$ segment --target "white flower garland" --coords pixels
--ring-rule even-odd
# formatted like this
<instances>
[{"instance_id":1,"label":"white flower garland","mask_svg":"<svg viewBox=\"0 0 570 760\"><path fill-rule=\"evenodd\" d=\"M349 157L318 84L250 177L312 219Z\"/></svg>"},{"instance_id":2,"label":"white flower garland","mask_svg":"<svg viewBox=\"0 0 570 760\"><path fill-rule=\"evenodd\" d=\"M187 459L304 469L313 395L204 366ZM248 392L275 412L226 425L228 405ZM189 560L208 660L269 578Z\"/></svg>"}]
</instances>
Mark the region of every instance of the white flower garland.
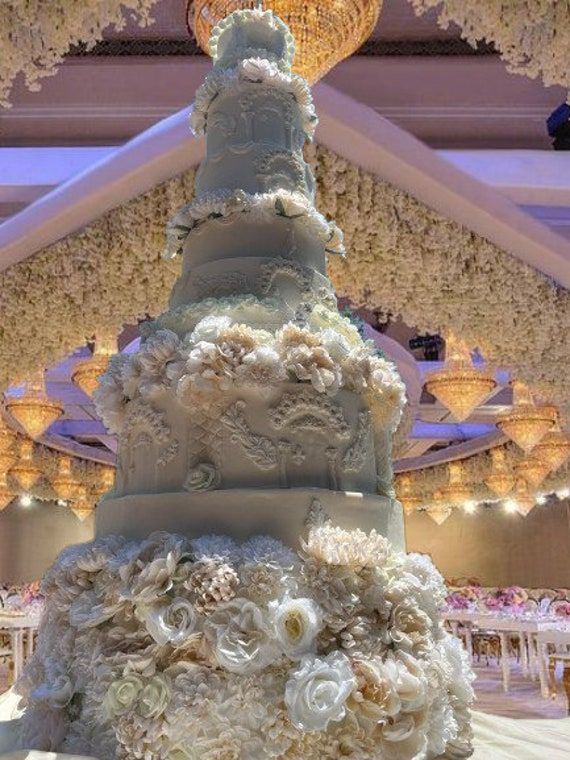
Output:
<instances>
[{"instance_id":1,"label":"white flower garland","mask_svg":"<svg viewBox=\"0 0 570 760\"><path fill-rule=\"evenodd\" d=\"M237 323L229 316L216 314L202 318L190 333L180 335L170 330L160 330L150 334L137 353L129 356L120 355L113 358L94 395L97 410L107 428L114 433L120 434L126 420L129 403L139 398L150 399L163 389L169 388L182 403L192 406L198 396L206 397L223 393L233 388L259 388L260 392L281 385L284 381L309 382L317 392L334 395L342 388L359 393L368 394L374 406L376 421L392 433L398 426L406 400L406 390L394 365L376 354L374 347L358 337L351 342L342 334L331 328L315 332L289 322L274 334Z\"/></svg>"},{"instance_id":2,"label":"white flower garland","mask_svg":"<svg viewBox=\"0 0 570 760\"><path fill-rule=\"evenodd\" d=\"M322 147L314 153L321 211L331 218L335 217L345 232L348 255L344 261L331 256L328 270L339 293L350 296L355 303L366 303L423 330L443 333L454 331L464 336L471 346L479 346L490 362L510 369L528 384L545 388L560 407L569 402L568 385L559 367L570 365L568 342L559 337L570 333L570 299L567 292L542 275L461 226L443 218L408 195L352 165ZM60 360L103 327L117 333L124 323L164 310L177 272L159 260L165 222L193 195L194 170L161 185L105 215L93 224L0 274L0 388L31 375L40 363L46 366Z\"/></svg>"},{"instance_id":3,"label":"white flower garland","mask_svg":"<svg viewBox=\"0 0 570 760\"><path fill-rule=\"evenodd\" d=\"M470 706L473 699L472 674L460 642L445 631L440 618L447 594L442 578L426 557L395 553L386 539L375 533L339 530L325 520L312 527L299 555L269 537L255 537L240 547L227 537L206 537L192 540L161 532L139 543L112 536L65 550L43 580L46 608L36 652L16 687L26 704L21 741L26 748L95 756L103 760L133 758L214 760L219 757L297 760L374 760L427 760L448 750L455 759L471 756Z\"/></svg>"},{"instance_id":4,"label":"white flower garland","mask_svg":"<svg viewBox=\"0 0 570 760\"><path fill-rule=\"evenodd\" d=\"M74 45L84 44L90 47L103 38L103 31L110 26L121 30L126 24L125 10L130 10L132 15L138 18L139 25L145 26L151 23L150 11L157 0L56 0L4 0L0 5L0 49L2 53L0 61L0 107L8 107L11 88L18 74L23 73L26 85L32 91L38 91L40 78L55 74L64 57Z\"/></svg>"},{"instance_id":5,"label":"white flower garland","mask_svg":"<svg viewBox=\"0 0 570 760\"><path fill-rule=\"evenodd\" d=\"M409 0L418 15L438 7L438 23L445 29L452 22L461 28L463 37L474 46L482 39L496 44L508 66L509 71L525 75L531 78L541 77L546 85L561 85L570 90L570 3L566 0L519 0L508 2L501 0Z\"/></svg>"}]
</instances>

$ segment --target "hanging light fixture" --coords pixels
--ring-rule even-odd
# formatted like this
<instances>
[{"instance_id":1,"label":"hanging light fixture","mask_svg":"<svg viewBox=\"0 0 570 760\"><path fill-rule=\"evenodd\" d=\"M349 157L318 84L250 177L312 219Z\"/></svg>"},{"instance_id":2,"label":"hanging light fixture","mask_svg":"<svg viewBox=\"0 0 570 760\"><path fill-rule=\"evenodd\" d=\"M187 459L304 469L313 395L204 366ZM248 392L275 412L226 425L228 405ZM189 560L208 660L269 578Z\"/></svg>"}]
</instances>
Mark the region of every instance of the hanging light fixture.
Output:
<instances>
[{"instance_id":1,"label":"hanging light fixture","mask_svg":"<svg viewBox=\"0 0 570 760\"><path fill-rule=\"evenodd\" d=\"M490 472L487 476L484 481L490 490L496 495L501 498L506 497L512 490L515 484L515 478L513 473L507 462L507 453L505 447L496 447L490 450L492 462L492 467Z\"/></svg>"},{"instance_id":2,"label":"hanging light fixture","mask_svg":"<svg viewBox=\"0 0 570 760\"><path fill-rule=\"evenodd\" d=\"M209 42L213 27L234 11L241 9L263 8L272 11L288 25L295 40L295 51L294 71L313 83L322 77L339 62L354 53L372 35L384 0L318 0L266 0L262 3L258 0L194 0L189 6L189 24L201 48L210 55Z\"/></svg>"},{"instance_id":3,"label":"hanging light fixture","mask_svg":"<svg viewBox=\"0 0 570 760\"><path fill-rule=\"evenodd\" d=\"M91 494L97 502L110 491L113 489L115 481L115 468L110 466L106 466L101 469L100 476L97 483L95 485L91 490Z\"/></svg>"},{"instance_id":4,"label":"hanging light fixture","mask_svg":"<svg viewBox=\"0 0 570 760\"><path fill-rule=\"evenodd\" d=\"M553 429L545 435L542 439L533 449L533 454L548 466L550 472L554 472L566 463L570 457L570 436L562 430L557 422Z\"/></svg>"},{"instance_id":5,"label":"hanging light fixture","mask_svg":"<svg viewBox=\"0 0 570 760\"><path fill-rule=\"evenodd\" d=\"M473 366L469 349L464 341L451 335L446 340L446 356L443 368L429 373L426 378L426 389L449 410L457 421L465 421L475 409L486 400L497 384L493 375L483 370L477 369Z\"/></svg>"},{"instance_id":6,"label":"hanging light fixture","mask_svg":"<svg viewBox=\"0 0 570 760\"><path fill-rule=\"evenodd\" d=\"M518 512L525 518L536 505L536 497L530 493L527 481L521 478L522 479L517 480L514 493L514 503Z\"/></svg>"},{"instance_id":7,"label":"hanging light fixture","mask_svg":"<svg viewBox=\"0 0 570 760\"><path fill-rule=\"evenodd\" d=\"M44 379L44 369L37 372L35 379L30 382L24 394L18 397L9 397L6 401L6 407L10 414L20 423L27 434L34 439L38 439L63 413L63 408L61 404L47 396Z\"/></svg>"},{"instance_id":8,"label":"hanging light fixture","mask_svg":"<svg viewBox=\"0 0 570 760\"><path fill-rule=\"evenodd\" d=\"M525 480L531 487L538 488L550 472L549 466L533 454L518 462L515 466L515 471L517 476Z\"/></svg>"},{"instance_id":9,"label":"hanging light fixture","mask_svg":"<svg viewBox=\"0 0 570 760\"><path fill-rule=\"evenodd\" d=\"M8 450L12 447L16 437L14 432L7 426L0 413L0 452Z\"/></svg>"},{"instance_id":10,"label":"hanging light fixture","mask_svg":"<svg viewBox=\"0 0 570 760\"><path fill-rule=\"evenodd\" d=\"M452 509L446 501L443 495L442 491L435 491L431 500L429 508L426 511L428 515L437 525L441 525L448 519L452 512Z\"/></svg>"},{"instance_id":11,"label":"hanging light fixture","mask_svg":"<svg viewBox=\"0 0 570 760\"><path fill-rule=\"evenodd\" d=\"M417 493L413 476L408 473L405 473L398 476L397 481L397 496L398 500L402 506L406 515L410 515L425 504L426 500Z\"/></svg>"},{"instance_id":12,"label":"hanging light fixture","mask_svg":"<svg viewBox=\"0 0 570 760\"><path fill-rule=\"evenodd\" d=\"M11 468L9 474L17 481L24 491L29 491L42 476L42 471L33 461L34 446L32 441L28 439L24 439L20 447L19 458Z\"/></svg>"},{"instance_id":13,"label":"hanging light fixture","mask_svg":"<svg viewBox=\"0 0 570 760\"><path fill-rule=\"evenodd\" d=\"M61 456L58 460L58 465L56 474L51 480L51 484L58 498L67 501L75 501L83 494L82 490L82 486L72 474L72 459L68 456Z\"/></svg>"},{"instance_id":14,"label":"hanging light fixture","mask_svg":"<svg viewBox=\"0 0 570 760\"><path fill-rule=\"evenodd\" d=\"M499 430L511 439L524 451L528 453L534 448L555 425L557 420L557 411L555 407L544 404L538 405L534 403L530 391L526 385L519 381L513 381L513 407L508 411L498 416L497 423Z\"/></svg>"},{"instance_id":15,"label":"hanging light fixture","mask_svg":"<svg viewBox=\"0 0 570 760\"><path fill-rule=\"evenodd\" d=\"M87 497L86 489L82 486L77 500L70 505L70 509L78 519L82 522L86 519L93 513L95 508L93 503Z\"/></svg>"},{"instance_id":16,"label":"hanging light fixture","mask_svg":"<svg viewBox=\"0 0 570 760\"><path fill-rule=\"evenodd\" d=\"M14 499L14 495L10 489L7 482L6 474L3 472L0 476L0 511L4 510Z\"/></svg>"},{"instance_id":17,"label":"hanging light fixture","mask_svg":"<svg viewBox=\"0 0 570 760\"><path fill-rule=\"evenodd\" d=\"M76 363L72 375L72 380L87 396L92 396L98 386L100 377L106 372L110 358L116 351L116 340L112 338L102 338L95 341L95 348L91 357Z\"/></svg>"},{"instance_id":18,"label":"hanging light fixture","mask_svg":"<svg viewBox=\"0 0 570 760\"><path fill-rule=\"evenodd\" d=\"M473 490L465 481L464 467L460 461L448 462L448 484L441 490L442 499L451 507L459 507L473 499Z\"/></svg>"},{"instance_id":19,"label":"hanging light fixture","mask_svg":"<svg viewBox=\"0 0 570 760\"><path fill-rule=\"evenodd\" d=\"M15 460L15 456L13 452L9 451L0 451L0 475L4 475L9 471L13 464Z\"/></svg>"}]
</instances>

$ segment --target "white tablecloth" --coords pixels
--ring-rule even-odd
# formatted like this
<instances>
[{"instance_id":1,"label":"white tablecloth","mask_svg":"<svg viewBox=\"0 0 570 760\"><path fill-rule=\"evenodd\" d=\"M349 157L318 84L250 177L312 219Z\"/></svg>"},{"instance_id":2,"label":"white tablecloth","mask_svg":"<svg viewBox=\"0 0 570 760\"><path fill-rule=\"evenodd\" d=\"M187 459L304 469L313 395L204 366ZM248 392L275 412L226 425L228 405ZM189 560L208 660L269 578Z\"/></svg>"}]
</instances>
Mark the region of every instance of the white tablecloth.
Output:
<instances>
[{"instance_id":1,"label":"white tablecloth","mask_svg":"<svg viewBox=\"0 0 570 760\"><path fill-rule=\"evenodd\" d=\"M516 720L473 712L473 725L475 736L475 753L472 760L570 760L570 718L558 720ZM35 752L10 752L9 744L17 727L17 698L8 692L0 697L0 759L5 760L97 760L97 759L53 753Z\"/></svg>"}]
</instances>

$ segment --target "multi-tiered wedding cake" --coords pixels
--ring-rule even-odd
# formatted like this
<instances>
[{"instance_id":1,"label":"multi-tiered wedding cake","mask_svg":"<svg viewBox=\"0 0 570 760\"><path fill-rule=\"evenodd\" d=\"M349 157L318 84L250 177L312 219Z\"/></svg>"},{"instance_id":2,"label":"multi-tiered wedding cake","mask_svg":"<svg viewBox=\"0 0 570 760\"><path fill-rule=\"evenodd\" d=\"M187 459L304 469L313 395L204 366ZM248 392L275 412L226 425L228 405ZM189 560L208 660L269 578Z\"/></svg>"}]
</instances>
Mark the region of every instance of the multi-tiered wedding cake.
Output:
<instances>
[{"instance_id":1,"label":"multi-tiered wedding cake","mask_svg":"<svg viewBox=\"0 0 570 760\"><path fill-rule=\"evenodd\" d=\"M403 760L470 756L470 673L459 643L443 631L438 612L444 600L443 580L425 557L404 554L403 515L391 489L391 440L404 404L404 388L394 367L363 339L351 321L340 315L325 270L326 254L342 253L342 234L314 208L314 179L302 150L315 131L316 117L307 83L291 73L294 44L287 27L270 12L236 11L215 29L211 43L215 67L197 94L192 120L195 133L207 133L206 155L196 180L196 199L169 226L169 251L183 256L183 270L166 313L146 326L139 353L114 358L96 398L104 422L120 436L117 486L97 509L97 538L92 544L66 549L44 579L47 607L35 656L18 687L26 706L21 742L26 747L110 758L189 760L321 760L337 758Z\"/></svg>"}]
</instances>

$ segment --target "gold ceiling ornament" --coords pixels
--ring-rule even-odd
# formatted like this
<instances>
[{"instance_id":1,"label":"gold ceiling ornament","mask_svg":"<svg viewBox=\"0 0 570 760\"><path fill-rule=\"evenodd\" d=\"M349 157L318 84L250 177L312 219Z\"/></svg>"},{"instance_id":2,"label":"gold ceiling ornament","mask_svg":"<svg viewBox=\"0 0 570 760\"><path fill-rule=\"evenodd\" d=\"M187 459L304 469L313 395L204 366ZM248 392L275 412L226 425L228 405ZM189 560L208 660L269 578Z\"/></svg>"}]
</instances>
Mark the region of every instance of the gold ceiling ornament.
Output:
<instances>
[{"instance_id":1,"label":"gold ceiling ornament","mask_svg":"<svg viewBox=\"0 0 570 760\"><path fill-rule=\"evenodd\" d=\"M560 426L557 422L553 429L545 435L539 443L533 448L533 454L548 466L550 472L554 472L564 465L570 457L570 436L565 432L561 430Z\"/></svg>"},{"instance_id":2,"label":"gold ceiling ornament","mask_svg":"<svg viewBox=\"0 0 570 760\"><path fill-rule=\"evenodd\" d=\"M10 414L16 419L31 438L38 439L63 413L63 408L59 401L51 399L47 396L44 379L44 369L38 371L35 377L28 385L23 395L18 397L10 397L6 399L5 405Z\"/></svg>"},{"instance_id":3,"label":"gold ceiling ornament","mask_svg":"<svg viewBox=\"0 0 570 760\"><path fill-rule=\"evenodd\" d=\"M2 473L0 476L0 511L4 510L14 499L14 494L10 489L7 482L6 474Z\"/></svg>"},{"instance_id":4,"label":"gold ceiling ornament","mask_svg":"<svg viewBox=\"0 0 570 760\"><path fill-rule=\"evenodd\" d=\"M16 435L5 422L2 417L0 412L0 452L6 451L10 449L15 441Z\"/></svg>"},{"instance_id":5,"label":"gold ceiling ornament","mask_svg":"<svg viewBox=\"0 0 570 760\"><path fill-rule=\"evenodd\" d=\"M545 404L536 405L528 387L520 381L513 381L513 405L510 410L499 415L496 423L499 430L517 444L527 454L533 449L556 424L558 415L556 407Z\"/></svg>"},{"instance_id":6,"label":"gold ceiling ornament","mask_svg":"<svg viewBox=\"0 0 570 760\"><path fill-rule=\"evenodd\" d=\"M430 393L451 412L454 418L460 422L466 420L476 408L484 402L497 385L493 374L474 367L469 349L465 341L450 334L446 339L446 355L443 368L430 372L426 378L426 389Z\"/></svg>"},{"instance_id":7,"label":"gold ceiling ornament","mask_svg":"<svg viewBox=\"0 0 570 760\"><path fill-rule=\"evenodd\" d=\"M437 525L441 526L449 517L453 511L447 502L442 491L435 491L430 502L430 506L426 511L428 515Z\"/></svg>"},{"instance_id":8,"label":"gold ceiling ornament","mask_svg":"<svg viewBox=\"0 0 570 760\"><path fill-rule=\"evenodd\" d=\"M106 372L110 358L116 351L116 338L101 338L96 340L95 347L92 356L75 364L72 375L72 381L87 395L91 397L99 384L99 378Z\"/></svg>"},{"instance_id":9,"label":"gold ceiling ornament","mask_svg":"<svg viewBox=\"0 0 570 760\"><path fill-rule=\"evenodd\" d=\"M472 500L474 495L472 487L465 481L465 474L463 465L460 461L448 462L447 468L448 470L448 484L441 489L441 499L451 507L460 507Z\"/></svg>"},{"instance_id":10,"label":"gold ceiling ornament","mask_svg":"<svg viewBox=\"0 0 570 760\"><path fill-rule=\"evenodd\" d=\"M506 497L512 490L515 484L515 477L507 461L506 451L504 447L496 447L490 450L492 461L492 467L490 472L483 481L493 493L501 498Z\"/></svg>"},{"instance_id":11,"label":"gold ceiling ornament","mask_svg":"<svg viewBox=\"0 0 570 760\"><path fill-rule=\"evenodd\" d=\"M73 476L72 469L72 458L68 456L59 456L56 475L51 479L51 484L58 498L68 501L77 501L84 493L84 489L78 480Z\"/></svg>"},{"instance_id":12,"label":"gold ceiling ornament","mask_svg":"<svg viewBox=\"0 0 570 760\"><path fill-rule=\"evenodd\" d=\"M525 518L536 505L536 496L530 493L527 481L521 478L517 481L514 492L514 502L516 506L516 510Z\"/></svg>"},{"instance_id":13,"label":"gold ceiling ornament","mask_svg":"<svg viewBox=\"0 0 570 760\"><path fill-rule=\"evenodd\" d=\"M523 479L532 487L538 488L550 472L550 467L533 454L520 461L515 466L515 471L518 478Z\"/></svg>"},{"instance_id":14,"label":"gold ceiling ornament","mask_svg":"<svg viewBox=\"0 0 570 760\"><path fill-rule=\"evenodd\" d=\"M209 42L213 27L235 10L261 8L272 11L288 25L295 41L295 56L293 70L313 84L321 78L338 63L353 54L370 37L377 23L383 0L309 0L264 0L263 4L255 0L194 0L189 7L189 23L201 48L210 55Z\"/></svg>"},{"instance_id":15,"label":"gold ceiling ornament","mask_svg":"<svg viewBox=\"0 0 570 760\"><path fill-rule=\"evenodd\" d=\"M426 499L417 493L415 480L412 475L407 472L398 476L396 481L397 489L397 498L403 508L406 515L410 515L426 504Z\"/></svg>"},{"instance_id":16,"label":"gold ceiling ornament","mask_svg":"<svg viewBox=\"0 0 570 760\"><path fill-rule=\"evenodd\" d=\"M42 470L34 463L34 446L32 441L28 439L23 439L20 446L19 457L16 462L11 468L9 473L25 491L29 491L43 475Z\"/></svg>"}]
</instances>

